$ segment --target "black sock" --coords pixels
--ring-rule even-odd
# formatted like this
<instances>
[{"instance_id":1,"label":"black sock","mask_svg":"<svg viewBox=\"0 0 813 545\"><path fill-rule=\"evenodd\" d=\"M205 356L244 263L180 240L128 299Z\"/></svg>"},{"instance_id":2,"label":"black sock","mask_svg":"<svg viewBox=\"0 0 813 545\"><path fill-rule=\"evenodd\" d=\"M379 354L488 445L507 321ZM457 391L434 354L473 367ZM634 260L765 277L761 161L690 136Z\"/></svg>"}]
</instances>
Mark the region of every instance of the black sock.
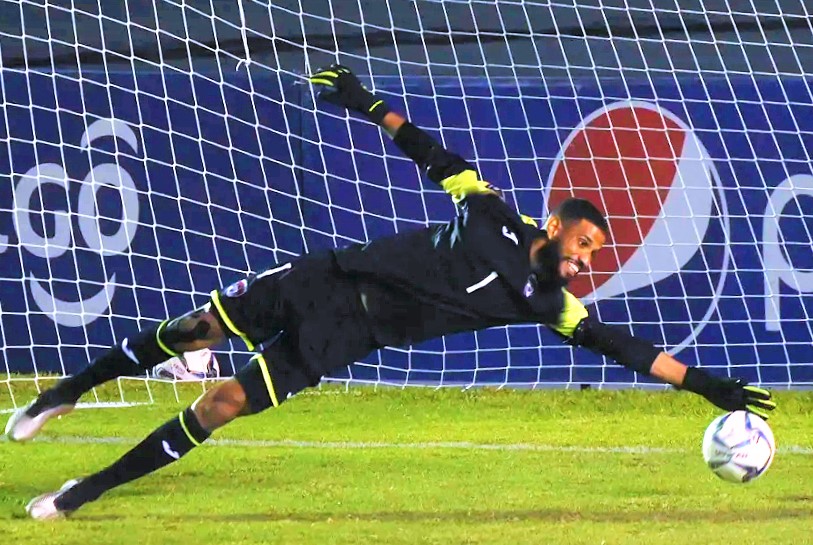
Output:
<instances>
[{"instance_id":1,"label":"black sock","mask_svg":"<svg viewBox=\"0 0 813 545\"><path fill-rule=\"evenodd\" d=\"M48 395L60 401L74 402L85 393L94 387L108 381L121 376L141 375L146 371L176 355L159 337L167 321L155 326L124 339L121 344L113 347L95 359L88 367L72 376L61 380Z\"/></svg>"},{"instance_id":2,"label":"black sock","mask_svg":"<svg viewBox=\"0 0 813 545\"><path fill-rule=\"evenodd\" d=\"M152 433L136 446L107 468L82 480L72 488L62 494L56 501L56 505L60 510L71 511L77 509L83 504L94 500L108 490L141 477L157 470L179 459L207 439L211 435L199 423L191 406Z\"/></svg>"}]
</instances>

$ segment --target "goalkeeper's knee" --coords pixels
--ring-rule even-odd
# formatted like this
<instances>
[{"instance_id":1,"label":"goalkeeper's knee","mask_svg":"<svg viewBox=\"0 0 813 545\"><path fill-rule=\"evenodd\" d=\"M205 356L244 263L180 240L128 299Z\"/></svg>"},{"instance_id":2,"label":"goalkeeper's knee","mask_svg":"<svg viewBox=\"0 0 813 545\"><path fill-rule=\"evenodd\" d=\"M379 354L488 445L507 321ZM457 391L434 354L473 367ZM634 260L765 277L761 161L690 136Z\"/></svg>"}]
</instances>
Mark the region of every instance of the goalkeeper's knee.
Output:
<instances>
[{"instance_id":1,"label":"goalkeeper's knee","mask_svg":"<svg viewBox=\"0 0 813 545\"><path fill-rule=\"evenodd\" d=\"M174 319L165 322L165 327L160 326L155 338L162 349L171 355L183 352L188 352L206 348L225 340L225 335L218 316L207 305Z\"/></svg>"},{"instance_id":2,"label":"goalkeeper's knee","mask_svg":"<svg viewBox=\"0 0 813 545\"><path fill-rule=\"evenodd\" d=\"M92 388L113 379L123 376L135 376L140 375L176 354L160 340L160 334L166 323L156 325L124 339L120 344L107 350L94 359L90 366L78 373L61 381L57 387L67 399L77 399Z\"/></svg>"},{"instance_id":3,"label":"goalkeeper's knee","mask_svg":"<svg viewBox=\"0 0 813 545\"><path fill-rule=\"evenodd\" d=\"M113 353L121 351L119 357L126 357L138 372L148 370L172 357L176 357L183 353L207 348L224 340L224 335L218 319L207 307L192 311L177 318L165 321L124 339L119 347L113 349Z\"/></svg>"},{"instance_id":4,"label":"goalkeeper's knee","mask_svg":"<svg viewBox=\"0 0 813 545\"><path fill-rule=\"evenodd\" d=\"M251 413L246 394L239 382L234 379L229 379L203 394L191 407L194 412L200 425L209 433L240 416L245 416Z\"/></svg>"}]
</instances>

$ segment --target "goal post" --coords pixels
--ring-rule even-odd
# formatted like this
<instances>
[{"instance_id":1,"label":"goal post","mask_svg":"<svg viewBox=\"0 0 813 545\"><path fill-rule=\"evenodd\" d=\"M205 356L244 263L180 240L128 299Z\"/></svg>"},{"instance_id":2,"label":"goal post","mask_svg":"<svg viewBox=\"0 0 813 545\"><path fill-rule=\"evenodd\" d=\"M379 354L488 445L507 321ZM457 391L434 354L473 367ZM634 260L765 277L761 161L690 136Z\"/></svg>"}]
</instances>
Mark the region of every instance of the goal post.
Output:
<instances>
[{"instance_id":1,"label":"goal post","mask_svg":"<svg viewBox=\"0 0 813 545\"><path fill-rule=\"evenodd\" d=\"M571 287L602 321L625 325L690 363L766 385L799 386L813 383L813 178L810 153L813 137L811 14L798 2L712 2L579 2L447 0L392 1L164 2L84 3L28 0L0 4L5 25L0 30L0 377L0 409L22 402L14 393L21 382L75 373L102 350L141 328L206 303L209 292L246 274L304 253L371 239L448 220L456 211L446 195L427 182L376 127L328 105L316 104L304 74L332 62L343 62L393 106L468 160L522 212L540 221L567 195L590 199L608 214L613 237L590 272ZM650 385L648 381L586 351L572 349L542 327L528 324L455 335L414 346L385 349L335 375L334 380L388 385L557 387ZM245 347L233 342L217 351L222 373L228 376L249 359Z\"/></svg>"}]
</instances>

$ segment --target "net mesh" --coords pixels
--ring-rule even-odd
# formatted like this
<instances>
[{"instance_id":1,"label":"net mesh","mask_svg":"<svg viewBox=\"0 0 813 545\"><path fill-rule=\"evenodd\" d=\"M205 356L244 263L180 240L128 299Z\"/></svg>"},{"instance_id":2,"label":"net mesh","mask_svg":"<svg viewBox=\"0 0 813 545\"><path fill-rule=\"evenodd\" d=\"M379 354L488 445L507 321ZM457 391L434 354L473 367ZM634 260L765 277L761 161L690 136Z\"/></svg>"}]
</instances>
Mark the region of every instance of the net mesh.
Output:
<instances>
[{"instance_id":1,"label":"net mesh","mask_svg":"<svg viewBox=\"0 0 813 545\"><path fill-rule=\"evenodd\" d=\"M571 194L590 199L608 213L613 237L591 272L571 288L602 321L624 324L690 363L769 385L813 383L811 313L813 306L813 186L810 163L813 110L809 79L813 65L810 13L802 1L543 2L314 0L281 2L131 1L120 3L2 1L0 88L0 238L1 366L12 403L16 380L74 373L102 350L140 328L206 303L210 290L303 253L367 240L450 219L455 210L446 195L422 182L414 166L373 125L316 102L303 75L335 61L347 65L395 109L477 166L483 178L504 189L516 208L541 222L551 207ZM537 325L519 325L451 336L417 346L386 349L336 374L337 379L389 384L557 386L643 384L644 380L589 352L572 349ZM245 347L234 345L217 352L225 375L247 362Z\"/></svg>"}]
</instances>

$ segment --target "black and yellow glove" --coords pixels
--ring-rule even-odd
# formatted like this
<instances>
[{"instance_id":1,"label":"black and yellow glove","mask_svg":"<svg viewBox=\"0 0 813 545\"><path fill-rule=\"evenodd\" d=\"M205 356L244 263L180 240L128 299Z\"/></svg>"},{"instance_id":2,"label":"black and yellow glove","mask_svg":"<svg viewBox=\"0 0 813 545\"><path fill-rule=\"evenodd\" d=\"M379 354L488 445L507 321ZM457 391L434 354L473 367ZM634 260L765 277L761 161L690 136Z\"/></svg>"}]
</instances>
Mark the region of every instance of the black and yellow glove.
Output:
<instances>
[{"instance_id":1,"label":"black and yellow glove","mask_svg":"<svg viewBox=\"0 0 813 545\"><path fill-rule=\"evenodd\" d=\"M335 64L327 68L318 71L309 77L309 81L313 84L322 87L317 96L320 99L363 115L376 124L380 124L384 117L389 111L385 103L368 90L350 70L343 65Z\"/></svg>"},{"instance_id":2,"label":"black and yellow glove","mask_svg":"<svg viewBox=\"0 0 813 545\"><path fill-rule=\"evenodd\" d=\"M764 419L769 419L769 411L776 409L776 402L771 399L771 391L751 385L739 379L721 379L695 367L688 367L683 383L680 388L699 394L718 407L727 411L746 410Z\"/></svg>"}]
</instances>

